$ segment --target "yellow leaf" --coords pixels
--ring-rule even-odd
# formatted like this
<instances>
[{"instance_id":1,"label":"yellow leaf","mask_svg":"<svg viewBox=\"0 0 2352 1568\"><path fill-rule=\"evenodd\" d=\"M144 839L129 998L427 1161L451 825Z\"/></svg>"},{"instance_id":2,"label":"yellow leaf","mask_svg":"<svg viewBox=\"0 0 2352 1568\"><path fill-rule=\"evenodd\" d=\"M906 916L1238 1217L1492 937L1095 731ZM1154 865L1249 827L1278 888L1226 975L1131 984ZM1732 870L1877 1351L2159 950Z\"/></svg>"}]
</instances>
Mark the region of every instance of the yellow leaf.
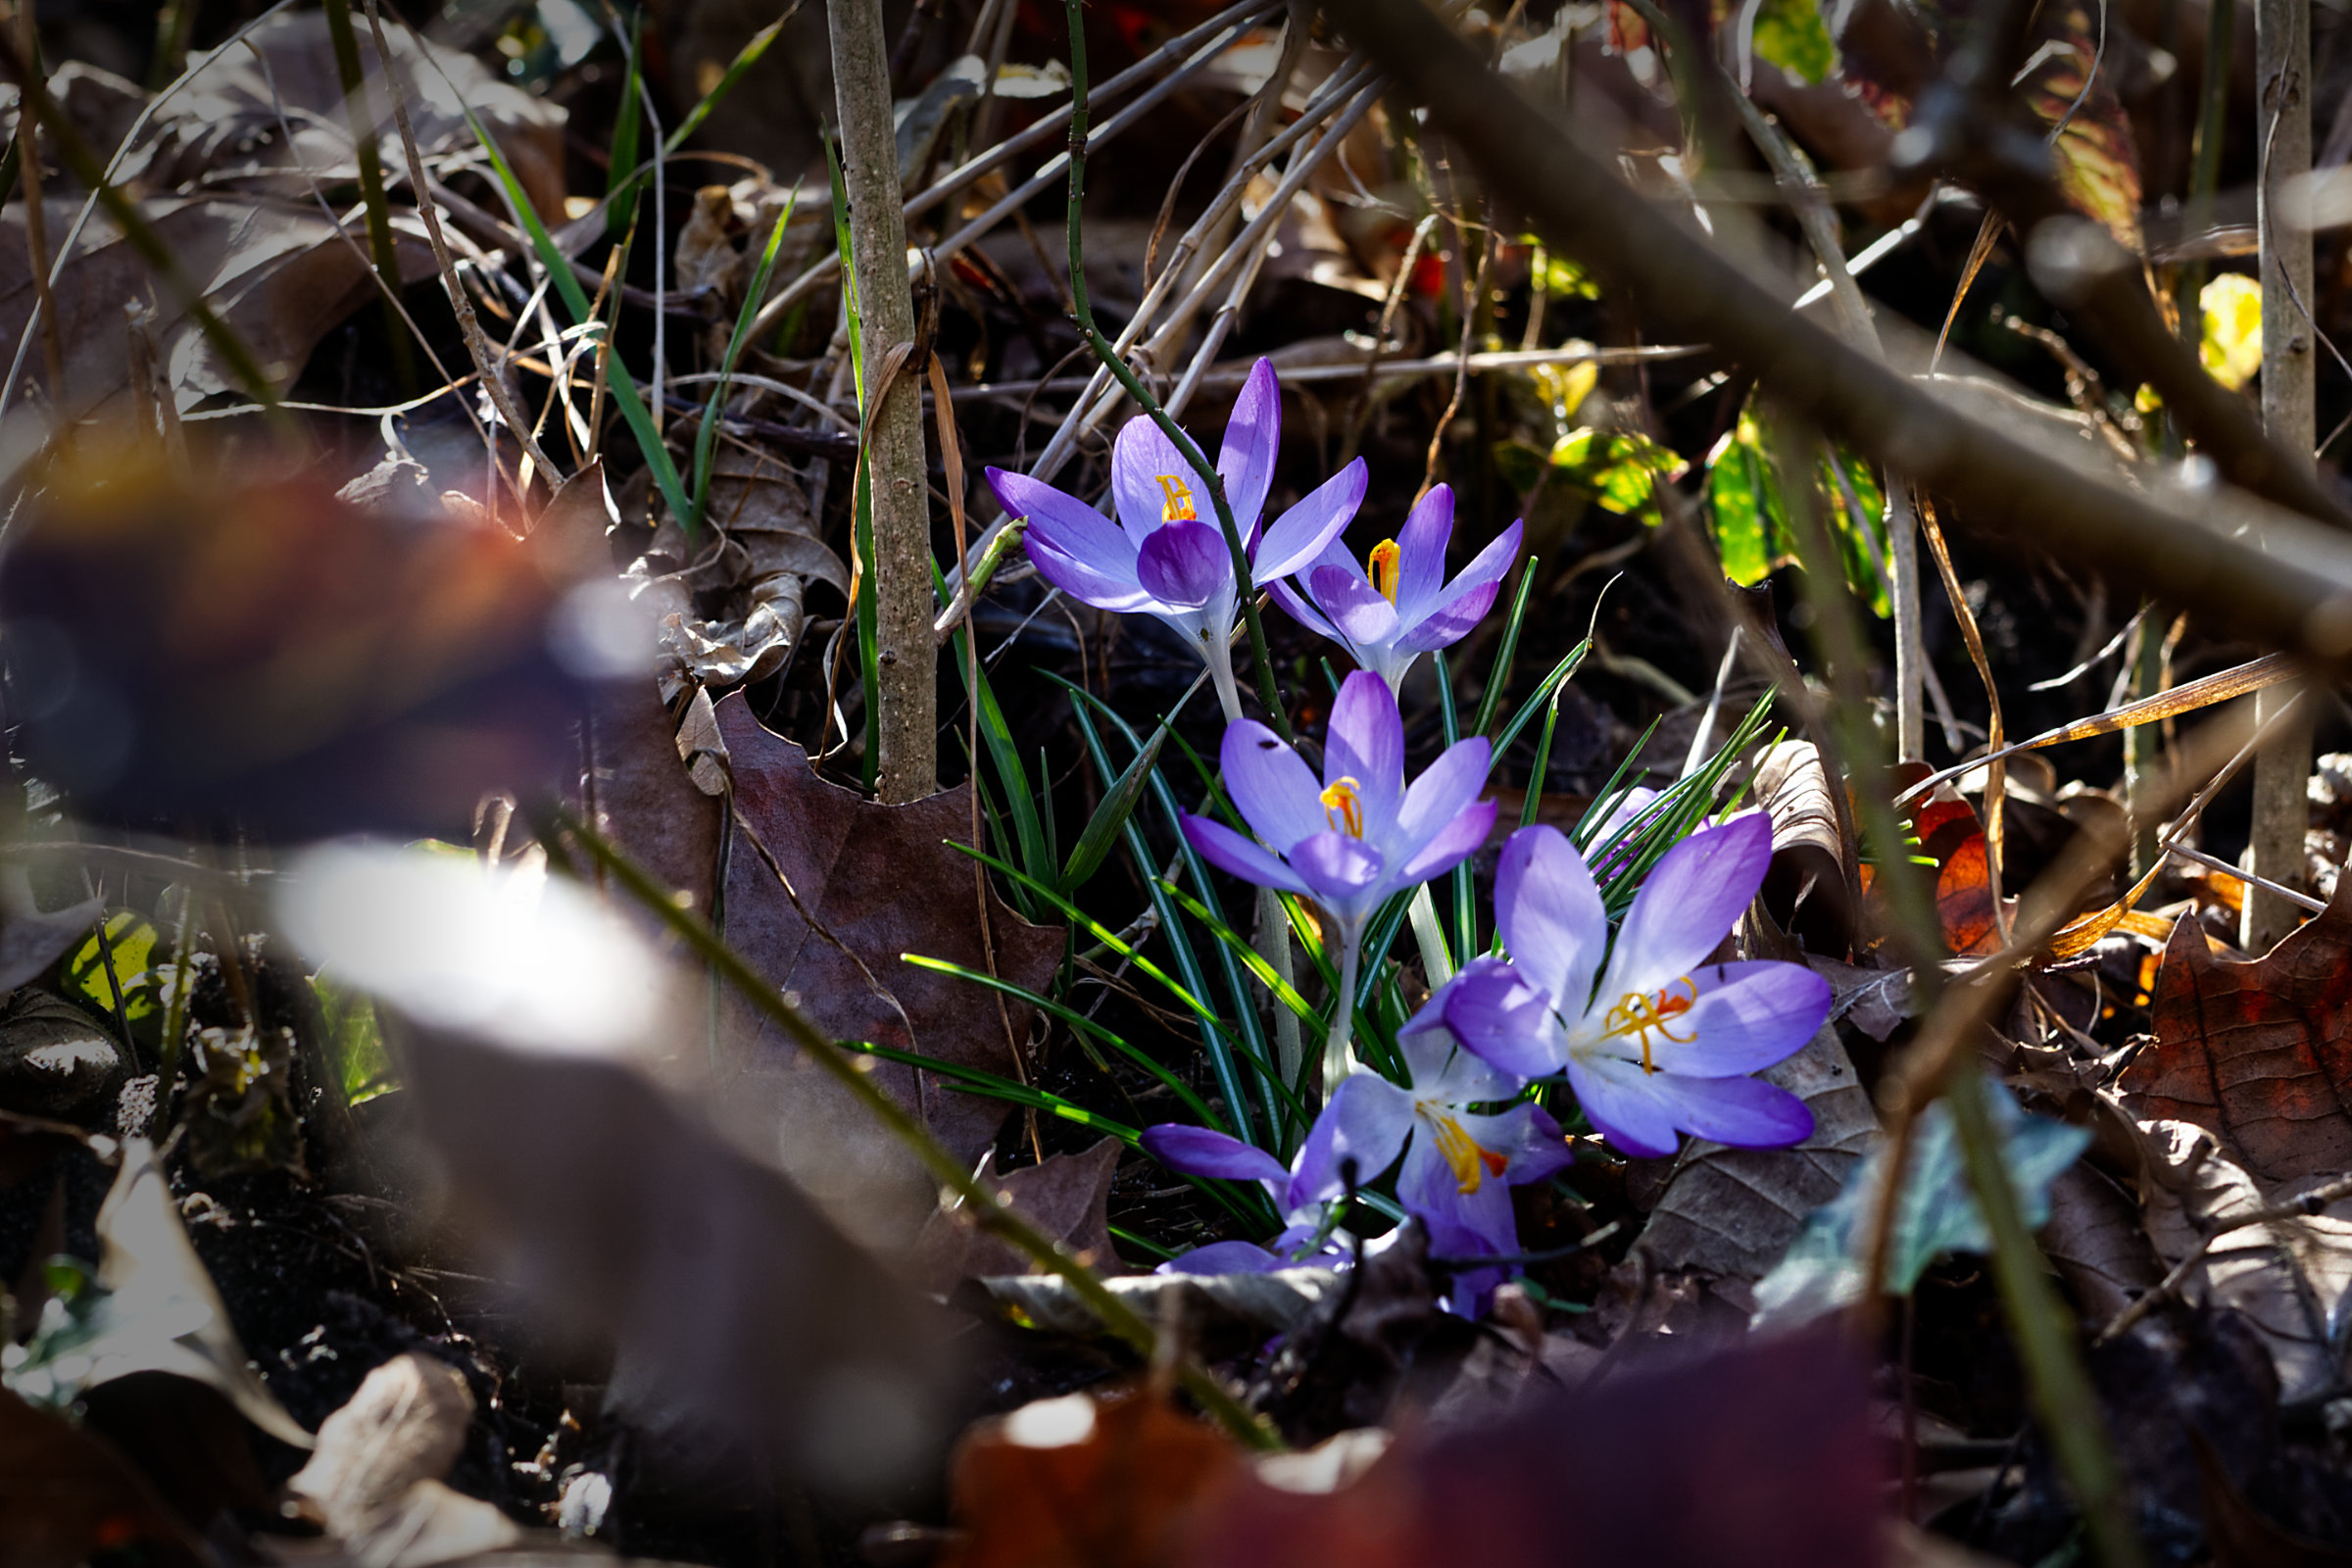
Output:
<instances>
[{"instance_id":1,"label":"yellow leaf","mask_svg":"<svg viewBox=\"0 0 2352 1568\"><path fill-rule=\"evenodd\" d=\"M2222 384L2233 390L2242 388L2260 368L2262 359L2261 289L2255 278L2239 273L2224 273L2205 284L2199 297L2203 322L2200 356L2205 368Z\"/></svg>"}]
</instances>

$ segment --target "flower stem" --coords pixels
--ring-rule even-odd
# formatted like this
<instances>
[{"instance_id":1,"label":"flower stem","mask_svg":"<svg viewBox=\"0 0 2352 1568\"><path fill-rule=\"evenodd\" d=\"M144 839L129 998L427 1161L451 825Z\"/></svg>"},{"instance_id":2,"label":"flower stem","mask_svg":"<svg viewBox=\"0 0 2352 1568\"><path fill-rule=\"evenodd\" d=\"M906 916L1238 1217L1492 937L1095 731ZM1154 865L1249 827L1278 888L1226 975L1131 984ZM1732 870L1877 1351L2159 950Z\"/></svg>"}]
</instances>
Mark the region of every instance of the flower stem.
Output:
<instances>
[{"instance_id":1,"label":"flower stem","mask_svg":"<svg viewBox=\"0 0 2352 1568\"><path fill-rule=\"evenodd\" d=\"M1350 1046L1353 1008L1359 969L1361 934L1353 929L1343 934L1340 983L1331 1030L1326 1042L1323 1062L1323 1090L1326 1103L1350 1069Z\"/></svg>"},{"instance_id":2,"label":"flower stem","mask_svg":"<svg viewBox=\"0 0 2352 1568\"><path fill-rule=\"evenodd\" d=\"M1430 885L1424 882L1415 892L1409 909L1410 922L1422 956L1426 978L1432 990L1447 982L1456 970L1453 956L1449 952L1437 912ZM1469 954L1461 956L1466 962Z\"/></svg>"},{"instance_id":3,"label":"flower stem","mask_svg":"<svg viewBox=\"0 0 2352 1568\"><path fill-rule=\"evenodd\" d=\"M1164 410L1096 324L1083 268L1080 225L1086 154L1089 86L1081 0L1067 0L1072 106L1067 144L1069 181L1066 226L1073 320L1102 364L1178 449L1204 483L1231 557L1240 607L1251 650L1255 682L1270 724L1287 743L1295 738L1280 697L1253 590L1250 564L1220 475L1196 443ZM1238 701L1227 704L1228 718L1238 716Z\"/></svg>"}]
</instances>

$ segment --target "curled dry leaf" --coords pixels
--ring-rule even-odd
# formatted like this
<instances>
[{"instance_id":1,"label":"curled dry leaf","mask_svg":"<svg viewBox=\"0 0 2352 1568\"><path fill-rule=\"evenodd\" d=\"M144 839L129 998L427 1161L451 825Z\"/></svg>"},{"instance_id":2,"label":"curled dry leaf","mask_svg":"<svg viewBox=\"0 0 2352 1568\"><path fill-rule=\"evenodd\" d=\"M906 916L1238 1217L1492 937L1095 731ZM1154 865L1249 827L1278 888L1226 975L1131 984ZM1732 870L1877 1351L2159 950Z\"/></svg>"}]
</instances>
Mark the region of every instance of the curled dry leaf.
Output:
<instances>
[{"instance_id":1,"label":"curled dry leaf","mask_svg":"<svg viewBox=\"0 0 2352 1568\"><path fill-rule=\"evenodd\" d=\"M374 1367L349 1401L322 1423L311 1457L286 1488L309 1504L358 1568L422 1568L520 1542L522 1532L488 1502L454 1492L443 1481L463 1449L475 1405L462 1375L445 1363L412 1350Z\"/></svg>"},{"instance_id":2,"label":"curled dry leaf","mask_svg":"<svg viewBox=\"0 0 2352 1568\"><path fill-rule=\"evenodd\" d=\"M1877 1114L1834 1027L1826 1025L1803 1050L1759 1075L1803 1099L1814 1115L1814 1134L1795 1149L1757 1151L1696 1143L1671 1178L1637 1246L1659 1270L1696 1269L1718 1277L1753 1283L1770 1270L1804 1227L1807 1217L1838 1195L1855 1166L1878 1138Z\"/></svg>"},{"instance_id":3,"label":"curled dry leaf","mask_svg":"<svg viewBox=\"0 0 2352 1568\"><path fill-rule=\"evenodd\" d=\"M1003 1177L996 1184L1010 1206L1047 1235L1066 1245L1082 1263L1102 1274L1122 1271L1107 1229L1107 1199L1123 1145L1106 1137L1082 1153L1054 1155ZM935 1290L949 1290L958 1279L1030 1273L1029 1258L980 1228L963 1211L960 1205L934 1212L916 1240L913 1263L915 1275ZM993 1151L983 1160L993 1162Z\"/></svg>"},{"instance_id":4,"label":"curled dry leaf","mask_svg":"<svg viewBox=\"0 0 2352 1568\"><path fill-rule=\"evenodd\" d=\"M1849 876L1851 852L1818 749L1808 741L1784 740L1769 748L1758 762L1751 790L1771 817L1774 849L1761 896L1778 925L1803 941L1810 952L1833 956L1843 954L1852 944L1854 917Z\"/></svg>"},{"instance_id":5,"label":"curled dry leaf","mask_svg":"<svg viewBox=\"0 0 2352 1568\"><path fill-rule=\"evenodd\" d=\"M142 203L142 214L187 276L245 343L278 391L290 385L321 339L374 292L367 262L309 200L203 195L151 198ZM66 393L51 400L75 410L127 411L132 364L123 315L125 304L153 299L158 311L154 328L161 366L182 411L215 395L242 389L168 287L101 213L91 219L52 292L66 356ZM0 342L15 346L29 322L36 296L28 268L23 202L0 211ZM429 276L433 259L419 236L401 228L398 249L404 281ZM56 197L43 203L52 244L62 243L79 209L79 202Z\"/></svg>"},{"instance_id":6,"label":"curled dry leaf","mask_svg":"<svg viewBox=\"0 0 2352 1568\"><path fill-rule=\"evenodd\" d=\"M716 704L717 724L730 756L738 819L725 877L726 937L832 1037L906 1050L1011 1078L1023 1072L1012 1042L1027 1040L1031 1009L956 977L902 961L908 953L989 972L1023 987L1042 993L1061 954L1061 933L1019 920L989 889L985 935L974 862L948 846L971 833L968 785L903 806L879 805L818 777L801 748L764 728L738 693ZM935 1204L934 1185L905 1151L855 1109L845 1096L763 1019L730 1000L722 1028L726 1058L719 1102L816 1196L862 1234L902 1246ZM951 1091L944 1080L877 1061L873 1077L915 1110L958 1159L975 1161L1005 1116L1004 1102Z\"/></svg>"},{"instance_id":7,"label":"curled dry leaf","mask_svg":"<svg viewBox=\"0 0 2352 1568\"><path fill-rule=\"evenodd\" d=\"M822 581L848 597L850 574L836 554L817 537L815 520L796 478L771 458L745 452L728 441L715 456L705 518L710 527L692 550L674 519L664 521L646 557L632 566L629 580L658 595L662 647L693 679L715 688L764 679L781 669L801 641L808 582Z\"/></svg>"}]
</instances>

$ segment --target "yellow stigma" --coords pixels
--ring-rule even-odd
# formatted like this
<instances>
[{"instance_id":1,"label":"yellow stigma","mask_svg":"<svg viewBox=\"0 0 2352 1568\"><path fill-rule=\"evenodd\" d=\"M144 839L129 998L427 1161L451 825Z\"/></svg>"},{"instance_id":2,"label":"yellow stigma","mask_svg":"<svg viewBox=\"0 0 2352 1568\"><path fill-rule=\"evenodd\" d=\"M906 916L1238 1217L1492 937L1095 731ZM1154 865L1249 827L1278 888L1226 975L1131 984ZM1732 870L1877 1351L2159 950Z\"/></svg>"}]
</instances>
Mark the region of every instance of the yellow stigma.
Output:
<instances>
[{"instance_id":1,"label":"yellow stigma","mask_svg":"<svg viewBox=\"0 0 2352 1568\"><path fill-rule=\"evenodd\" d=\"M1180 476L1168 474L1155 476L1163 492L1163 522L1197 519L1197 514L1193 494L1189 486Z\"/></svg>"},{"instance_id":2,"label":"yellow stigma","mask_svg":"<svg viewBox=\"0 0 2352 1568\"><path fill-rule=\"evenodd\" d=\"M1364 828L1364 816L1358 782L1351 776L1344 776L1319 793L1319 801L1326 808L1327 820L1332 828L1361 840Z\"/></svg>"},{"instance_id":3,"label":"yellow stigma","mask_svg":"<svg viewBox=\"0 0 2352 1568\"><path fill-rule=\"evenodd\" d=\"M1471 1139L1455 1118L1445 1115L1432 1115L1427 1118L1432 1126L1436 1143L1456 1180L1459 1191L1466 1196L1478 1192L1487 1174L1501 1175L1508 1163L1507 1157L1482 1148Z\"/></svg>"},{"instance_id":4,"label":"yellow stigma","mask_svg":"<svg viewBox=\"0 0 2352 1568\"><path fill-rule=\"evenodd\" d=\"M1396 539L1386 539L1374 547L1367 557L1367 574L1372 585L1393 605L1397 601L1400 575L1400 551Z\"/></svg>"},{"instance_id":5,"label":"yellow stigma","mask_svg":"<svg viewBox=\"0 0 2352 1568\"><path fill-rule=\"evenodd\" d=\"M1605 1026L1610 1037L1639 1034L1643 1072L1654 1074L1657 1070L1652 1058L1652 1029L1672 1043L1690 1044L1696 1036L1675 1035L1668 1021L1688 1012L1697 1000L1692 979L1687 976L1653 994L1628 992L1606 1013Z\"/></svg>"}]
</instances>

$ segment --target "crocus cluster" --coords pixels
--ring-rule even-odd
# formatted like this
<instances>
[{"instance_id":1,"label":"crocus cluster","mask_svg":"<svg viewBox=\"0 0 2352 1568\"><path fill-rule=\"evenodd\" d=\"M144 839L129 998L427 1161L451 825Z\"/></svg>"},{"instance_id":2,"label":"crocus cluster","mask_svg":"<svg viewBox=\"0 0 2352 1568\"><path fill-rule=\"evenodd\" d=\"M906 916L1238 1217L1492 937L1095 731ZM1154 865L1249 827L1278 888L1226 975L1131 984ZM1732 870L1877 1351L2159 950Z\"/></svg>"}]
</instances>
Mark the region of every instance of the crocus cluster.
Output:
<instances>
[{"instance_id":1,"label":"crocus cluster","mask_svg":"<svg viewBox=\"0 0 2352 1568\"><path fill-rule=\"evenodd\" d=\"M1592 869L1568 836L1541 824L1514 832L1500 850L1493 907L1500 954L1474 958L1438 988L1396 1037L1401 1082L1369 1069L1352 1046L1364 934L1383 906L1462 863L1488 841L1497 808L1484 794L1494 758L1483 736L1455 742L1408 783L1398 692L1417 658L1458 642L1490 611L1522 538L1516 522L1447 581L1453 495L1440 484L1415 503L1398 537L1376 544L1360 564L1339 540L1366 492L1360 459L1259 530L1278 452L1280 392L1270 364L1260 360L1240 396L1216 465L1250 579L1242 583L1227 537L1202 512L1202 475L1150 418L1131 420L1114 443L1111 486L1119 521L1040 481L991 468L988 477L1008 513L1027 518L1026 547L1043 577L1089 605L1159 615L1200 648L1229 716L1218 761L1241 827L1205 815L1183 817L1183 832L1204 859L1236 877L1314 904L1340 964L1316 1114L1291 1160L1212 1129L1170 1124L1147 1129L1143 1145L1169 1166L1195 1176L1259 1183L1285 1226L1267 1245L1225 1241L1169 1265L1190 1272L1237 1272L1346 1259L1334 1233L1348 1200L1394 1177L1393 1193L1456 1273L1456 1306L1473 1310L1520 1251L1509 1188L1549 1178L1572 1161L1573 1147L1546 1105L1573 1103L1595 1133L1626 1155L1666 1156L1685 1133L1740 1148L1786 1147L1811 1135L1812 1115L1795 1096L1753 1075L1797 1052L1824 1023L1831 988L1806 966L1721 956L1769 868L1771 825L1754 810L1692 832L1656 861L1614 931ZM1241 593L1263 590L1301 624L1344 647L1357 665L1334 699L1317 767L1263 724L1242 717L1229 653ZM1593 835L1604 870L1621 877L1628 837L1653 798L1638 791Z\"/></svg>"}]
</instances>

